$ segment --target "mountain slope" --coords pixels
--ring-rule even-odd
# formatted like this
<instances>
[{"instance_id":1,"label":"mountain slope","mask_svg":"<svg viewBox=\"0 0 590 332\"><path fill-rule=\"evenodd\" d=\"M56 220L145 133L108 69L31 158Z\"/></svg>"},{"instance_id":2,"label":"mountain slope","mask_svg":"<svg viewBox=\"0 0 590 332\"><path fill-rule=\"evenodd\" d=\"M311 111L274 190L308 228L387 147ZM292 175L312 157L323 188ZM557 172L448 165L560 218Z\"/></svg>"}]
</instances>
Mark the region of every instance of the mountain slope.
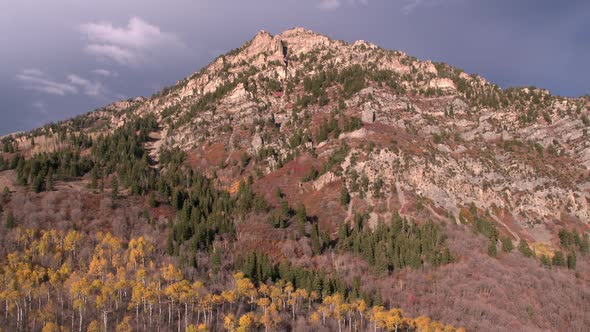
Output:
<instances>
[{"instance_id":1,"label":"mountain slope","mask_svg":"<svg viewBox=\"0 0 590 332\"><path fill-rule=\"evenodd\" d=\"M242 253L260 252L274 262L286 261L312 269L324 268L352 284L356 276L361 280L363 291L377 295L388 304L400 307L414 316L424 315L470 329L581 330L590 324L582 309L590 293L587 251L590 216L590 190L589 101L584 98L562 98L538 88L501 89L483 78L440 63L419 60L398 51L388 51L361 40L349 45L298 27L275 36L263 31L243 46L218 58L205 68L150 97L119 102L77 118L4 139L2 160L11 169L0 173L0 180L13 192L4 204L24 225L48 228L51 220L66 227L50 209L56 206L72 212L61 200L76 197L89 201L102 199L100 206L77 207L79 218L65 218L89 232L106 227L122 237L150 234L159 249L210 270L208 251L224 247L228 269L238 268ZM211 179L210 185L198 185L212 196L200 219L212 220L206 231L211 240L195 240L197 226L184 226L183 218L191 219L183 203L190 201L192 180L185 193L181 188L195 172ZM409 238L429 232L432 220L435 234L418 239L419 263L414 264L392 228L381 238L380 227L403 218L422 228L408 230ZM73 149L76 170L65 175L64 157L52 171L40 172L20 158L31 160L41 153ZM113 178L122 192L116 209L139 210L113 222L107 195L97 190L100 185L113 192ZM155 231L135 220L142 209L157 220ZM21 210L24 203L53 216L32 216ZM523 254L530 245L538 260L507 249L519 246ZM235 201L235 209L224 206L226 191ZM159 208L144 202L155 191ZM575 272L559 267L576 260ZM548 292L546 288L560 288L560 293ZM354 242L375 237L366 244ZM92 218L91 226L79 221ZM541 265L555 265L551 271ZM205 205L198 199L195 208ZM45 183L55 178L55 186Z\"/></svg>"}]
</instances>

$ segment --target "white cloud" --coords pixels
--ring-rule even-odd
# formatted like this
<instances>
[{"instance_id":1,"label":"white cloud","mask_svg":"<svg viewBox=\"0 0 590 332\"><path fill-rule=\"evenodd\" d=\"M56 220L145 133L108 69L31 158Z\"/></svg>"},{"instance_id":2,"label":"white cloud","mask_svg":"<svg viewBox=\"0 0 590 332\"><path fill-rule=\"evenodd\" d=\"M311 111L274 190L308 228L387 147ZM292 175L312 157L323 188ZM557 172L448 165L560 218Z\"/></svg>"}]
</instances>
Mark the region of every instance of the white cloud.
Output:
<instances>
[{"instance_id":1,"label":"white cloud","mask_svg":"<svg viewBox=\"0 0 590 332\"><path fill-rule=\"evenodd\" d=\"M109 22L97 23L88 23L80 26L80 31L86 35L88 42L85 48L86 52L94 55L100 58L110 59L122 65L134 65L146 60L150 52L164 48L177 47L183 45L175 35L161 31L159 27L151 24L137 17L132 17L126 26L118 27Z\"/></svg>"},{"instance_id":2,"label":"white cloud","mask_svg":"<svg viewBox=\"0 0 590 332\"><path fill-rule=\"evenodd\" d=\"M22 74L26 75L37 76L43 76L44 74L40 69L32 68L22 69Z\"/></svg>"},{"instance_id":3,"label":"white cloud","mask_svg":"<svg viewBox=\"0 0 590 332\"><path fill-rule=\"evenodd\" d=\"M64 96L68 94L77 94L78 92L77 88L70 84L60 82L47 78L43 72L37 69L24 69L21 73L16 75L16 79L20 81L24 84L24 88L27 89L37 91L43 93Z\"/></svg>"},{"instance_id":4,"label":"white cloud","mask_svg":"<svg viewBox=\"0 0 590 332\"><path fill-rule=\"evenodd\" d=\"M144 57L140 52L126 49L120 47L115 45L100 44L92 44L86 46L85 50L89 53L95 55L100 58L109 58L120 64L125 65L131 65L143 61Z\"/></svg>"},{"instance_id":5,"label":"white cloud","mask_svg":"<svg viewBox=\"0 0 590 332\"><path fill-rule=\"evenodd\" d=\"M97 69L93 70L93 72L94 74L105 77L118 77L118 73L105 69Z\"/></svg>"},{"instance_id":6,"label":"white cloud","mask_svg":"<svg viewBox=\"0 0 590 332\"><path fill-rule=\"evenodd\" d=\"M341 5L341 1L339 0L320 0L318 7L323 10L333 10L339 8Z\"/></svg>"},{"instance_id":7,"label":"white cloud","mask_svg":"<svg viewBox=\"0 0 590 332\"><path fill-rule=\"evenodd\" d=\"M71 74L67 76L67 81L63 82L50 78L40 70L36 69L24 69L15 77L18 81L22 82L25 89L32 90L46 94L63 96L70 95L75 95L82 93L89 96L98 97L103 97L107 95L108 91L100 81L92 81L75 74ZM41 111L41 105L37 101L33 106Z\"/></svg>"},{"instance_id":8,"label":"white cloud","mask_svg":"<svg viewBox=\"0 0 590 332\"><path fill-rule=\"evenodd\" d=\"M328 11L337 9L346 4L351 5L349 6L354 6L358 4L361 5L368 5L368 0L320 0L318 6L319 9Z\"/></svg>"},{"instance_id":9,"label":"white cloud","mask_svg":"<svg viewBox=\"0 0 590 332\"><path fill-rule=\"evenodd\" d=\"M68 77L69 81L74 85L81 87L86 95L91 96L101 96L105 94L106 90L101 82L95 81L93 82L74 74L70 74Z\"/></svg>"},{"instance_id":10,"label":"white cloud","mask_svg":"<svg viewBox=\"0 0 590 332\"><path fill-rule=\"evenodd\" d=\"M435 6L441 3L443 1L441 0L405 0L405 5L402 7L401 11L406 15L410 14L416 10L420 7L430 7Z\"/></svg>"}]
</instances>

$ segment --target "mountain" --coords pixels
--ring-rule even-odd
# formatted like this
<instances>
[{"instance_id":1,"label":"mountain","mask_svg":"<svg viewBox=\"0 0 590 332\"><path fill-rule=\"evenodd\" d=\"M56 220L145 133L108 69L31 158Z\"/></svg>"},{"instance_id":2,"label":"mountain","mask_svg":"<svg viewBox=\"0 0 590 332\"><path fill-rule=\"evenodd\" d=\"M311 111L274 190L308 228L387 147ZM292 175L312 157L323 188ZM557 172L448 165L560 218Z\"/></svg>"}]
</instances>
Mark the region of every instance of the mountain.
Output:
<instances>
[{"instance_id":1,"label":"mountain","mask_svg":"<svg viewBox=\"0 0 590 332\"><path fill-rule=\"evenodd\" d=\"M203 323L211 330L231 329L249 321L249 329L308 330L370 329L442 330L446 324L471 330L587 330L590 320L585 310L590 293L589 235L590 231L590 101L586 98L564 98L535 87L502 89L480 77L442 63L423 61L399 51L389 51L362 40L349 44L298 27L274 36L262 30L251 41L214 60L210 65L156 94L114 103L76 118L3 138L0 160L3 217L1 258L5 256L1 299L7 303L1 324L8 329L38 329L49 323L82 330L92 325L110 330L119 325L140 330L188 330L191 324ZM203 281L210 300L202 311L191 305L207 297L194 289L195 280ZM137 281L109 288L104 286L118 278ZM269 286L288 295L263 297ZM29 308L46 306L47 316ZM21 266L30 275L36 270L34 278L19 275ZM197 293L180 296L185 286Z\"/></svg>"}]
</instances>

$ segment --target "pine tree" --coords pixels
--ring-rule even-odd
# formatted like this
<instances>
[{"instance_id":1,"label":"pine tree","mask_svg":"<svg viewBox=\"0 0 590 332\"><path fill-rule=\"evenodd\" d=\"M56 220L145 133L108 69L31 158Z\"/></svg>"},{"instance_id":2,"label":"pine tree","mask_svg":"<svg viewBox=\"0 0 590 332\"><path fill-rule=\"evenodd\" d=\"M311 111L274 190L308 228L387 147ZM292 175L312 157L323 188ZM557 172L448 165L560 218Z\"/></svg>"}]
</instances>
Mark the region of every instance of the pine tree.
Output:
<instances>
[{"instance_id":1,"label":"pine tree","mask_svg":"<svg viewBox=\"0 0 590 332\"><path fill-rule=\"evenodd\" d=\"M298 229L300 236L305 236L305 225L307 221L307 214L305 206L303 203L300 203L297 208L296 213L296 218L299 230Z\"/></svg>"},{"instance_id":2,"label":"pine tree","mask_svg":"<svg viewBox=\"0 0 590 332\"><path fill-rule=\"evenodd\" d=\"M155 193L152 191L149 196L149 203L150 207L154 208L158 206L158 202L156 200Z\"/></svg>"},{"instance_id":3,"label":"pine tree","mask_svg":"<svg viewBox=\"0 0 590 332\"><path fill-rule=\"evenodd\" d=\"M342 250L346 250L349 249L349 231L348 222L344 221L340 223L338 231L338 248Z\"/></svg>"},{"instance_id":4,"label":"pine tree","mask_svg":"<svg viewBox=\"0 0 590 332\"><path fill-rule=\"evenodd\" d=\"M551 260L548 255L543 254L540 258L541 263L546 266L549 267L551 266Z\"/></svg>"},{"instance_id":5,"label":"pine tree","mask_svg":"<svg viewBox=\"0 0 590 332\"><path fill-rule=\"evenodd\" d=\"M312 228L311 237L312 250L315 256L316 255L320 255L322 252L322 245L319 232L319 227L317 223L315 223Z\"/></svg>"},{"instance_id":6,"label":"pine tree","mask_svg":"<svg viewBox=\"0 0 590 332\"><path fill-rule=\"evenodd\" d=\"M32 189L35 193L39 193L44 190L45 179L44 178L42 174L38 174L34 179L32 183Z\"/></svg>"},{"instance_id":7,"label":"pine tree","mask_svg":"<svg viewBox=\"0 0 590 332\"><path fill-rule=\"evenodd\" d=\"M552 259L552 264L556 266L565 266L566 264L566 259L562 251L556 251Z\"/></svg>"},{"instance_id":8,"label":"pine tree","mask_svg":"<svg viewBox=\"0 0 590 332\"><path fill-rule=\"evenodd\" d=\"M174 255L175 253L175 249L174 238L172 230L171 230L168 237L167 236L166 251L168 254L169 255Z\"/></svg>"},{"instance_id":9,"label":"pine tree","mask_svg":"<svg viewBox=\"0 0 590 332\"><path fill-rule=\"evenodd\" d=\"M277 199L282 199L283 197L283 193L281 191L280 187L277 186L275 189L275 193L274 194Z\"/></svg>"},{"instance_id":10,"label":"pine tree","mask_svg":"<svg viewBox=\"0 0 590 332\"><path fill-rule=\"evenodd\" d=\"M511 239L507 237L503 237L501 240L502 247L502 251L507 253L511 252L514 248L513 244Z\"/></svg>"},{"instance_id":11,"label":"pine tree","mask_svg":"<svg viewBox=\"0 0 590 332\"><path fill-rule=\"evenodd\" d=\"M6 228L11 229L15 227L16 227L16 221L14 215L12 211L9 211L6 217L6 219L5 224Z\"/></svg>"},{"instance_id":12,"label":"pine tree","mask_svg":"<svg viewBox=\"0 0 590 332\"><path fill-rule=\"evenodd\" d=\"M45 190L48 191L53 191L53 173L51 170L47 176L47 178L45 186Z\"/></svg>"},{"instance_id":13,"label":"pine tree","mask_svg":"<svg viewBox=\"0 0 590 332\"><path fill-rule=\"evenodd\" d=\"M345 184L344 186L343 184L340 196L340 203L345 206L349 204L351 198L347 188Z\"/></svg>"},{"instance_id":14,"label":"pine tree","mask_svg":"<svg viewBox=\"0 0 590 332\"><path fill-rule=\"evenodd\" d=\"M576 267L576 260L577 262L576 254L573 250L567 257L567 265L568 269L574 270Z\"/></svg>"},{"instance_id":15,"label":"pine tree","mask_svg":"<svg viewBox=\"0 0 590 332\"><path fill-rule=\"evenodd\" d=\"M525 241L521 239L519 243L518 250L526 257L532 257L534 256L534 252L533 252Z\"/></svg>"},{"instance_id":16,"label":"pine tree","mask_svg":"<svg viewBox=\"0 0 590 332\"><path fill-rule=\"evenodd\" d=\"M491 240L488 246L488 255L492 257L496 257L497 255L497 250L496 243L495 243L492 241Z\"/></svg>"},{"instance_id":17,"label":"pine tree","mask_svg":"<svg viewBox=\"0 0 590 332\"><path fill-rule=\"evenodd\" d=\"M119 186L117 177L113 177L111 183L111 197L114 201L115 200L119 198Z\"/></svg>"}]
</instances>

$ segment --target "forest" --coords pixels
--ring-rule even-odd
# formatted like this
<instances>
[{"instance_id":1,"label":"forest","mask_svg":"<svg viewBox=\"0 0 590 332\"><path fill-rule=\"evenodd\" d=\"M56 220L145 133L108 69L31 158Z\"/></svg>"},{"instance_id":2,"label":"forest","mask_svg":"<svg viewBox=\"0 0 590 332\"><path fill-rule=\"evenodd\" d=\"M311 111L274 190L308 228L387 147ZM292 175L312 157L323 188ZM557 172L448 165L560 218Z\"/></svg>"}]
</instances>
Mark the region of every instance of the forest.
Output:
<instances>
[{"instance_id":1,"label":"forest","mask_svg":"<svg viewBox=\"0 0 590 332\"><path fill-rule=\"evenodd\" d=\"M7 331L157 331L195 331L226 330L230 331L283 330L294 328L301 330L322 330L329 327L339 330L420 331L463 331L424 316L408 317L400 309L386 307L378 303L371 304L358 293L358 289L349 289L337 280L296 268L284 263L277 267L269 266L268 259L257 255L245 257L241 265L244 272L236 272L227 284L209 283L193 278L187 278L171 259L161 260L154 244L142 237L125 240L106 233L87 234L74 230L65 232L53 230L42 231L16 228L13 235L17 237L16 249L3 260L0 280L1 322ZM307 277L311 283L300 282Z\"/></svg>"}]
</instances>

